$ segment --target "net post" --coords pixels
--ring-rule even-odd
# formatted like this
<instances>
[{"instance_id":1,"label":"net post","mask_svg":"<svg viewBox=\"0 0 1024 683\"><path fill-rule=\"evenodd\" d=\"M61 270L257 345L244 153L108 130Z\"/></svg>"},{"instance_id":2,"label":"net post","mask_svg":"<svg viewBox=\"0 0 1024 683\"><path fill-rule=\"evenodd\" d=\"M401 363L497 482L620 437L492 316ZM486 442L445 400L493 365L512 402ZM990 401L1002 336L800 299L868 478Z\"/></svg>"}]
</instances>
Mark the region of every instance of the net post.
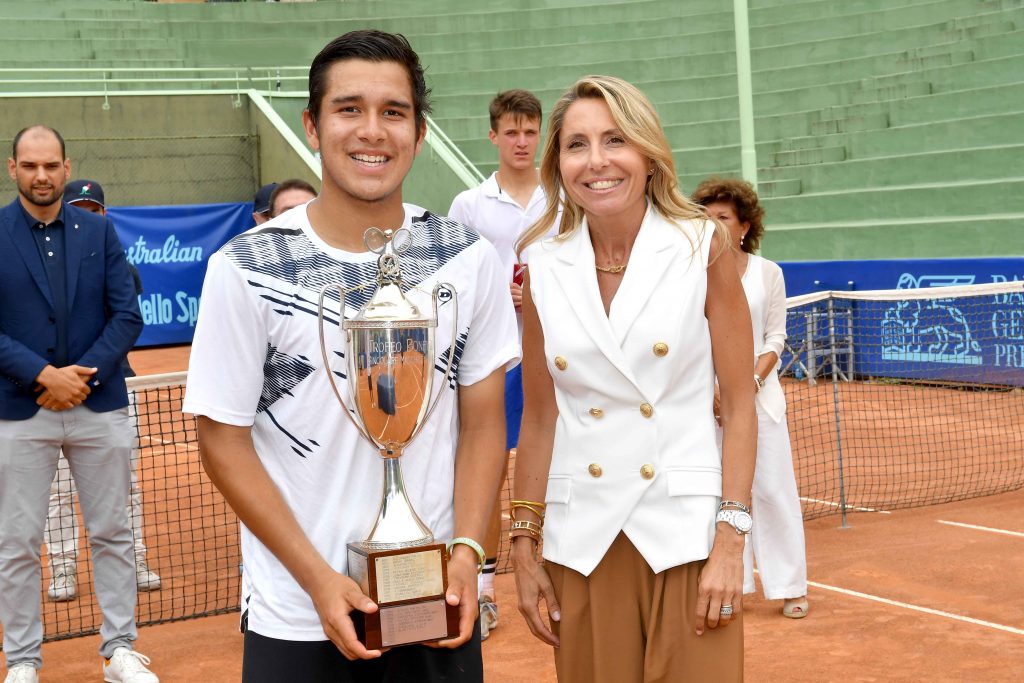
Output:
<instances>
[{"instance_id":1,"label":"net post","mask_svg":"<svg viewBox=\"0 0 1024 683\"><path fill-rule=\"evenodd\" d=\"M806 330L806 337L807 341L806 348L808 386L815 386L817 370L815 352L814 338L816 331L815 317L818 309L815 307L811 307L810 311L805 314Z\"/></svg>"},{"instance_id":2,"label":"net post","mask_svg":"<svg viewBox=\"0 0 1024 683\"><path fill-rule=\"evenodd\" d=\"M827 302L827 307L832 387L833 391L834 421L836 437L841 519L841 528L848 528L847 517L847 507L845 491L840 413L838 385L838 368L837 364L834 298L830 296Z\"/></svg>"},{"instance_id":3,"label":"net post","mask_svg":"<svg viewBox=\"0 0 1024 683\"><path fill-rule=\"evenodd\" d=\"M853 310L854 302L850 300L849 304L850 308L850 312L848 316L845 339L848 352L847 371L849 375L847 381L854 381L855 365L854 328L854 319ZM854 285L854 281L850 279L847 283L847 289L852 292Z\"/></svg>"}]
</instances>

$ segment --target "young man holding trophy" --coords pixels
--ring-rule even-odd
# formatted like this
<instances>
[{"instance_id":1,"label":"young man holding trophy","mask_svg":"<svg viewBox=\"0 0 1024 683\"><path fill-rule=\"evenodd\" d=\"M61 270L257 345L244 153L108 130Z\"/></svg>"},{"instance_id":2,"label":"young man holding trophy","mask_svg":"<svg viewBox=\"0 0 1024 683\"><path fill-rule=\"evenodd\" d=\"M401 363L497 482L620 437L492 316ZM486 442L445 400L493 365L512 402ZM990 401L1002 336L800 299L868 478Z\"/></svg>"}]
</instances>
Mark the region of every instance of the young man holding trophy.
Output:
<instances>
[{"instance_id":1,"label":"young man holding trophy","mask_svg":"<svg viewBox=\"0 0 1024 683\"><path fill-rule=\"evenodd\" d=\"M199 415L199 443L205 469L241 519L247 619L243 681L481 681L483 677L477 619L477 573L484 559L479 545L503 474L505 434L503 398L505 365L518 357L516 322L502 267L492 247L471 229L402 202L402 183L424 139L428 92L417 56L403 37L370 30L352 32L330 42L312 62L304 124L309 143L323 157L322 193L302 211L291 211L235 238L210 259L192 353L184 411Z\"/></svg>"}]
</instances>

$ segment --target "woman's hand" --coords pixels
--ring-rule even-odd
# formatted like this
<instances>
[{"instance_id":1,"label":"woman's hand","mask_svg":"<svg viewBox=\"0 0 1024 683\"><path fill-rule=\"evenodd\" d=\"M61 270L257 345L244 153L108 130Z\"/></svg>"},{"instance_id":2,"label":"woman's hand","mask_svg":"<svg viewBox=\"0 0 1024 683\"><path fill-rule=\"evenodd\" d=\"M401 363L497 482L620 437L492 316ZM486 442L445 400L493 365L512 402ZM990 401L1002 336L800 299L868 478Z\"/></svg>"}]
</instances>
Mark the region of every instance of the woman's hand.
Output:
<instances>
[{"instance_id":1,"label":"woman's hand","mask_svg":"<svg viewBox=\"0 0 1024 683\"><path fill-rule=\"evenodd\" d=\"M698 597L696 611L696 635L703 635L705 625L712 629L726 626L741 612L743 584L743 553L745 536L736 533L732 526L721 521L717 526L716 536L711 553L700 574L698 584ZM732 605L732 615L721 615L722 605Z\"/></svg>"},{"instance_id":2,"label":"woman's hand","mask_svg":"<svg viewBox=\"0 0 1024 683\"><path fill-rule=\"evenodd\" d=\"M540 603L543 598L552 623L560 620L560 610L550 578L541 563L536 560L535 542L527 536L521 536L513 539L512 557L515 570L515 577L520 611L524 617L533 635L542 641L555 647L559 647L559 639L544 621L540 611Z\"/></svg>"}]
</instances>

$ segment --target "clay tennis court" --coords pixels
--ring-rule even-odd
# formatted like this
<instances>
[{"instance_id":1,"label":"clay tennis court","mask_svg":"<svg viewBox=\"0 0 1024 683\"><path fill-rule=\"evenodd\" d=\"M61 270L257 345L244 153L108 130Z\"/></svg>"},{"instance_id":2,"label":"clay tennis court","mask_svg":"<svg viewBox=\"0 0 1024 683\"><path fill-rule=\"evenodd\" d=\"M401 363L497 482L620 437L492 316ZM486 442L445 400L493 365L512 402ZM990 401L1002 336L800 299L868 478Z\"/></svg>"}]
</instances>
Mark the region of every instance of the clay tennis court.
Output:
<instances>
[{"instance_id":1,"label":"clay tennis court","mask_svg":"<svg viewBox=\"0 0 1024 683\"><path fill-rule=\"evenodd\" d=\"M820 381L815 386L785 378L789 425L799 489L803 500L805 519L836 512L840 501L840 471L837 453L841 444L845 504L854 509L903 508L972 498L1008 490L1012 483L1024 481L1024 434L1016 426L1024 424L1024 392L1020 388L951 386L881 382L839 382L833 390L832 382ZM834 409L837 401L840 409L838 419Z\"/></svg>"},{"instance_id":2,"label":"clay tennis court","mask_svg":"<svg viewBox=\"0 0 1024 683\"><path fill-rule=\"evenodd\" d=\"M839 515L820 516L806 523L811 612L807 619L792 621L779 616L780 605L749 596L745 601L747 681L821 681L1020 680L1024 658L1024 489L933 506L849 513L848 528L841 529ZM983 414L1020 415L1024 398L1020 393L978 394L970 404L978 419L965 419L959 396L946 411L937 401L938 390L932 387L925 402L915 387L849 385L849 431L840 431L848 449L848 505L869 508L876 490L939 475L968 488L981 470L995 468L998 478L1019 472L1024 451L1018 447L1006 459L1007 422L986 424ZM146 538L152 566L163 578L164 590L139 596L139 622L236 606L239 556L233 518L201 472L193 435L184 443L142 443ZM153 658L153 668L164 681L236 681L240 679L242 638L237 630L237 612L140 628L138 649ZM483 646L488 681L542 683L555 680L551 650L532 638L516 609L512 574L496 577L502 623ZM43 681L68 682L99 678L98 635L45 643ZM89 630L97 627L89 563L79 562L80 597L72 603L45 603L47 634L59 630ZM821 514L838 500L833 472L822 472L813 458L797 470L808 513ZM875 480L882 461L901 462L922 434L947 424L949 448L896 471L896 481ZM822 449L833 436L830 407L809 414L809 425L791 424L795 448ZM130 359L141 375L182 369L187 364L187 348L133 352ZM887 430L885 422L896 404L921 406L918 425L881 442L868 428ZM832 392L830 384L787 389L792 401L815 399L803 390ZM825 489L807 489L822 477L831 484Z\"/></svg>"}]
</instances>

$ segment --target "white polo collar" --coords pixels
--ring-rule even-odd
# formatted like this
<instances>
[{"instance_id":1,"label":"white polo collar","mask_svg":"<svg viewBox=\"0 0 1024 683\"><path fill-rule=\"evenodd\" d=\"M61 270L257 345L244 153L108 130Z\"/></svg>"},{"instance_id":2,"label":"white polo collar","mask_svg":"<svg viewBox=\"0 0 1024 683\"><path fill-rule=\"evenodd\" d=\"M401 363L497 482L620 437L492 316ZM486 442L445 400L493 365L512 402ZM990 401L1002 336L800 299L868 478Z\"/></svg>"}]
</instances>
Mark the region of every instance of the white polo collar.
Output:
<instances>
[{"instance_id":1,"label":"white polo collar","mask_svg":"<svg viewBox=\"0 0 1024 683\"><path fill-rule=\"evenodd\" d=\"M495 171L486 179L481 184L481 189L485 196L492 198L500 198L502 192L497 180L497 171Z\"/></svg>"},{"instance_id":2,"label":"white polo collar","mask_svg":"<svg viewBox=\"0 0 1024 683\"><path fill-rule=\"evenodd\" d=\"M484 196L511 204L522 210L524 209L509 195L502 190L497 180L497 170L481 183L480 187ZM542 187L538 184L534 191L526 208L527 211L535 202L543 200L544 196Z\"/></svg>"}]
</instances>

